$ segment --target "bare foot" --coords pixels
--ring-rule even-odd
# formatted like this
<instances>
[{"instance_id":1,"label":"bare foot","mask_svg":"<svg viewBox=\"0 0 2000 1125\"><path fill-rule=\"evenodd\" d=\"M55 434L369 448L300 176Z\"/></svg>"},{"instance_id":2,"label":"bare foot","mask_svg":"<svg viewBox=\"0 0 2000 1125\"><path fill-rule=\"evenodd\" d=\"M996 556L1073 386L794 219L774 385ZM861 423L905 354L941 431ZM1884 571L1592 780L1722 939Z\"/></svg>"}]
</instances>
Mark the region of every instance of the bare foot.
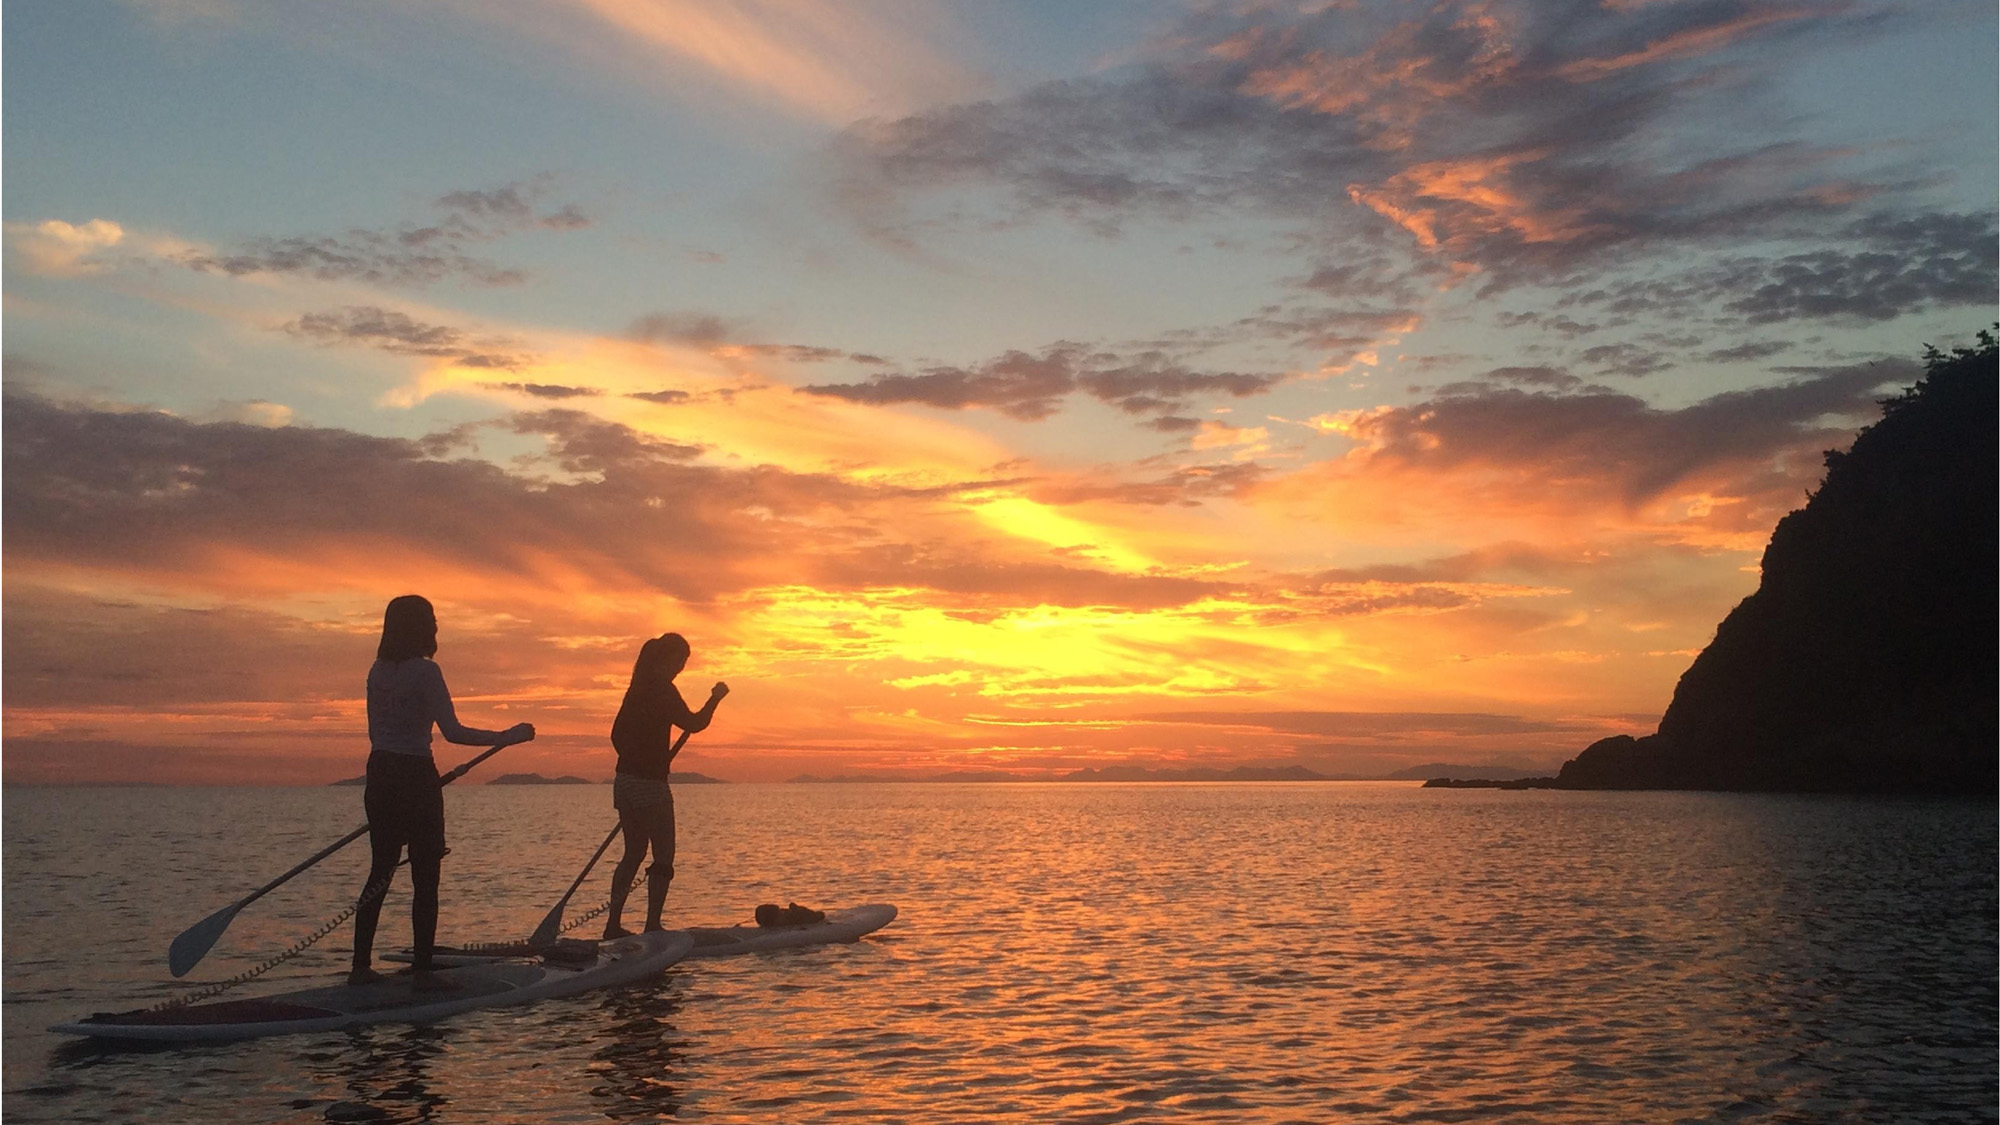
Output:
<instances>
[{"instance_id":1,"label":"bare foot","mask_svg":"<svg viewBox=\"0 0 2000 1125\"><path fill-rule=\"evenodd\" d=\"M411 991L417 993L445 993L459 991L462 987L458 982L439 976L430 970L420 970L413 973L411 980Z\"/></svg>"},{"instance_id":2,"label":"bare foot","mask_svg":"<svg viewBox=\"0 0 2000 1125\"><path fill-rule=\"evenodd\" d=\"M359 986L381 982L387 979L384 975L370 968L362 967L352 969L346 981L349 986Z\"/></svg>"},{"instance_id":3,"label":"bare foot","mask_svg":"<svg viewBox=\"0 0 2000 1125\"><path fill-rule=\"evenodd\" d=\"M630 931L626 930L621 926L613 924L606 926L601 939L607 941L632 936Z\"/></svg>"},{"instance_id":4,"label":"bare foot","mask_svg":"<svg viewBox=\"0 0 2000 1125\"><path fill-rule=\"evenodd\" d=\"M648 921L645 927L646 932L663 932L663 925L659 920Z\"/></svg>"}]
</instances>

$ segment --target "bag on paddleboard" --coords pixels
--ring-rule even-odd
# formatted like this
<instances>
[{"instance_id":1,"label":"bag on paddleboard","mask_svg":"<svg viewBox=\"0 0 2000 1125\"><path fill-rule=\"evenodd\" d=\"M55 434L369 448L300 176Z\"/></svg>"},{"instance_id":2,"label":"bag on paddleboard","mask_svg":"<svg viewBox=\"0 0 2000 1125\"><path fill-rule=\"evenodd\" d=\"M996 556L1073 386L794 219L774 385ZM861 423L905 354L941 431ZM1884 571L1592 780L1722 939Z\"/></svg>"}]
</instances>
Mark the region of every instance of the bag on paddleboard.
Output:
<instances>
[{"instance_id":1,"label":"bag on paddleboard","mask_svg":"<svg viewBox=\"0 0 2000 1125\"><path fill-rule=\"evenodd\" d=\"M794 902L782 907L772 904L762 904L755 908L755 922L760 927L767 928L801 925L822 922L825 918L824 912L800 906Z\"/></svg>"}]
</instances>

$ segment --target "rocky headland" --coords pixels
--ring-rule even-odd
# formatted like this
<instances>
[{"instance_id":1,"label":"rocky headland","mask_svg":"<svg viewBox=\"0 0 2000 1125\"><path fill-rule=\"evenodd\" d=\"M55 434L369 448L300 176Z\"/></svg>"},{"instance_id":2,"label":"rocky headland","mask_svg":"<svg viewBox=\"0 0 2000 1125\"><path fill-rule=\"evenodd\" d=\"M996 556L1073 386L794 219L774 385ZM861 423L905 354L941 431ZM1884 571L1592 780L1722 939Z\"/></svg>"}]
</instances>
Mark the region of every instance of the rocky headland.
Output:
<instances>
[{"instance_id":1,"label":"rocky headland","mask_svg":"<svg viewBox=\"0 0 2000 1125\"><path fill-rule=\"evenodd\" d=\"M2000 727L2000 604L1996 604L1996 574L2000 572L2000 385L1994 336L1981 332L1979 347L1929 355L1925 379L1884 404L1883 418L1860 433L1848 452L1828 451L1823 486L1776 526L1763 558L1761 585L1722 621L1713 640L1682 676L1655 735L1603 738L1563 766L1555 784L1566 789L1678 789L1995 795Z\"/></svg>"}]
</instances>

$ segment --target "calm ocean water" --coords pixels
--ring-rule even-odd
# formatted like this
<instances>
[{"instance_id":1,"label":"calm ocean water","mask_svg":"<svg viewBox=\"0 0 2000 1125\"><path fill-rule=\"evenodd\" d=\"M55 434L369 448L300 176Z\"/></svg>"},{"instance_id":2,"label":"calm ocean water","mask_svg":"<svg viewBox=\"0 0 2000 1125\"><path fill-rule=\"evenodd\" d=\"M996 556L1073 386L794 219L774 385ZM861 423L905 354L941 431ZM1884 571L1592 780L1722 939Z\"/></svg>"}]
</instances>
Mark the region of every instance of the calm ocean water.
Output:
<instances>
[{"instance_id":1,"label":"calm ocean water","mask_svg":"<svg viewBox=\"0 0 2000 1125\"><path fill-rule=\"evenodd\" d=\"M1443 791L1395 784L690 786L677 789L682 849L669 912L687 924L744 920L757 902L898 903L902 917L861 944L680 966L646 986L441 1022L165 1050L83 1046L43 1031L53 1021L176 995L163 955L173 935L361 822L359 789L5 789L4 802L4 1104L7 1122L556 1122L640 1119L933 1122L1222 1120L1263 1122L1992 1121L2000 1117L1996 817L1993 805L1699 794ZM613 822L607 787L483 787L453 786L441 936L447 940L511 939L530 932ZM255 964L341 909L357 890L367 857L359 844L247 909L190 979L215 980ZM235 996L326 981L345 966L347 928ZM380 949L407 942L407 884L400 882L385 913ZM600 902L607 872L579 892L572 912Z\"/></svg>"}]
</instances>

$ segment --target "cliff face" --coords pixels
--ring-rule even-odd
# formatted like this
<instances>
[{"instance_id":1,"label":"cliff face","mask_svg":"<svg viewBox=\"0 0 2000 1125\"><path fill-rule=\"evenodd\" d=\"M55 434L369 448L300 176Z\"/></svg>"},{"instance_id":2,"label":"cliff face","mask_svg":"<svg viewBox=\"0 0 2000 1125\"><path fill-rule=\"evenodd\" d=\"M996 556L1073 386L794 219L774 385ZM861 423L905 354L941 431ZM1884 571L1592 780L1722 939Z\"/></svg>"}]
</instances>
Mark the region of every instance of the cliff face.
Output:
<instances>
[{"instance_id":1,"label":"cliff face","mask_svg":"<svg viewBox=\"0 0 2000 1125\"><path fill-rule=\"evenodd\" d=\"M1721 622L1714 639L1682 677L1656 736L1602 739L1563 767L1558 784L1576 788L1662 788L1995 794L2000 722L2000 549L2000 385L1993 337L1982 333L1980 348L1931 356L1926 379L1885 405L1884 418L1860 433L1850 451L1827 453L1827 475L1820 491L1779 523L1764 554L1762 584Z\"/></svg>"}]
</instances>

